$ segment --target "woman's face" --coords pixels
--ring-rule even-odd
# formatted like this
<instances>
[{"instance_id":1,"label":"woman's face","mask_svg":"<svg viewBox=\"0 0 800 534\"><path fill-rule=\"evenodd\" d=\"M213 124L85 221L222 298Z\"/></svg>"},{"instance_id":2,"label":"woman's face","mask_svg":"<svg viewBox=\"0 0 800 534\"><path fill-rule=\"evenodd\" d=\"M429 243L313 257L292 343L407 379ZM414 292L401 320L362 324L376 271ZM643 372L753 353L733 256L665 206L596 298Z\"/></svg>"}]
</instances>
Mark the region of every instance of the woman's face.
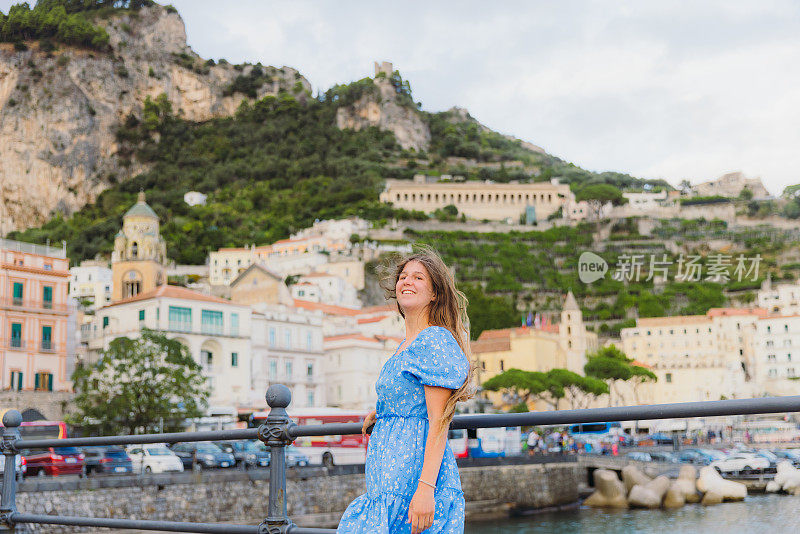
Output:
<instances>
[{"instance_id":1,"label":"woman's face","mask_svg":"<svg viewBox=\"0 0 800 534\"><path fill-rule=\"evenodd\" d=\"M399 276L396 285L396 293L398 303L405 314L423 309L430 304L435 297L431 280L428 271L421 262L414 260L407 262Z\"/></svg>"}]
</instances>

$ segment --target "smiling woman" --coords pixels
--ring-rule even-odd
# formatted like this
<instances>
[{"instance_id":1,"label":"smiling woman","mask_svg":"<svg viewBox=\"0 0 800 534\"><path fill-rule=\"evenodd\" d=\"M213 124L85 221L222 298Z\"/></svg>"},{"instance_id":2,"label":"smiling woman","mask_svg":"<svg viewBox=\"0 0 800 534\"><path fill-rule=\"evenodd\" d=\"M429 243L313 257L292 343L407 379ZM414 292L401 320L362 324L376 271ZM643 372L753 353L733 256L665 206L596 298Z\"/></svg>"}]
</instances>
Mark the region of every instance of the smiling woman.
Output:
<instances>
[{"instance_id":1,"label":"smiling woman","mask_svg":"<svg viewBox=\"0 0 800 534\"><path fill-rule=\"evenodd\" d=\"M406 337L382 369L376 387L378 398L376 409L369 414L364 423L364 431L375 422L368 447L366 465L367 492L354 501L343 514L338 533L461 533L464 529L464 500L454 456L447 442L445 431L453 417L456 403L471 396L471 369L467 334L466 299L456 288L451 272L432 249L426 248L396 262L385 284L388 296L396 300L399 312L405 319Z\"/></svg>"}]
</instances>

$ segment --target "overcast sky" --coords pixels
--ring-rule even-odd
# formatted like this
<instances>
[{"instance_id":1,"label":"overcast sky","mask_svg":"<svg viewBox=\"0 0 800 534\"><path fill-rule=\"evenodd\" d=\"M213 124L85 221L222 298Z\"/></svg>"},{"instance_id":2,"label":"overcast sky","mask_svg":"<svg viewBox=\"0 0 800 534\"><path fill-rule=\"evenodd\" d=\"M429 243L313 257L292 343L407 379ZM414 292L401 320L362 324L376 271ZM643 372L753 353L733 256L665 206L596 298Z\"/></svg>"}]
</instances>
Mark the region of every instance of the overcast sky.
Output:
<instances>
[{"instance_id":1,"label":"overcast sky","mask_svg":"<svg viewBox=\"0 0 800 534\"><path fill-rule=\"evenodd\" d=\"M415 98L430 112L461 105L488 127L542 146L549 152L593 171L614 170L649 178L664 178L676 185L683 178L697 183L737 169L761 178L773 195L800 179L800 2L763 0L744 2L729 0L696 2L582 1L522 2L450 1L357 1L172 0L186 22L189 43L202 57L298 68L317 90L372 75L372 60L390 60L411 83ZM7 11L10 0L0 0L0 9Z\"/></svg>"}]
</instances>

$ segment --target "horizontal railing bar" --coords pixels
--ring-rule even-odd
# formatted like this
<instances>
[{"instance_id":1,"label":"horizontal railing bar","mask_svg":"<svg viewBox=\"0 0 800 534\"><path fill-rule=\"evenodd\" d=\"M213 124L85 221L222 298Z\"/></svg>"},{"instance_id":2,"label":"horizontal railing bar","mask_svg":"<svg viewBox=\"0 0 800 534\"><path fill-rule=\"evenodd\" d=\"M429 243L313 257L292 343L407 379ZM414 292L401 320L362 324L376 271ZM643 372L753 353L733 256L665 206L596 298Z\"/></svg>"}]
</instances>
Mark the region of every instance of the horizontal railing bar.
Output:
<instances>
[{"instance_id":1,"label":"horizontal railing bar","mask_svg":"<svg viewBox=\"0 0 800 534\"><path fill-rule=\"evenodd\" d=\"M210 523L189 523L166 521L138 520L103 518L26 514L13 512L11 516L11 522L15 524L28 524L33 523L72 526L101 527L127 529L133 529L176 532L223 534L259 534L259 525L214 524Z\"/></svg>"},{"instance_id":2,"label":"horizontal railing bar","mask_svg":"<svg viewBox=\"0 0 800 534\"><path fill-rule=\"evenodd\" d=\"M800 396L788 396L786 397L768 397L753 399L739 399L618 407L507 414L483 414L465 415L456 417L451 427L455 429L513 426L530 426L621 421L724 416L752 414L764 414L800 411Z\"/></svg>"},{"instance_id":3,"label":"horizontal railing bar","mask_svg":"<svg viewBox=\"0 0 800 534\"><path fill-rule=\"evenodd\" d=\"M800 412L800 396L786 396L749 399L739 399L618 407L614 407L505 414L476 414L456 416L451 424L452 429L482 428L512 426L535 426L617 421L685 418L792 412ZM290 426L288 431L291 437L360 434L363 425L359 423Z\"/></svg>"},{"instance_id":4,"label":"horizontal railing bar","mask_svg":"<svg viewBox=\"0 0 800 534\"><path fill-rule=\"evenodd\" d=\"M16 440L15 446L19 449L32 449L52 447L116 445L160 443L235 440L258 439L258 428L249 428L247 429L237 429L213 431L183 432L156 434L143 434L137 435L92 437L57 439Z\"/></svg>"}]
</instances>

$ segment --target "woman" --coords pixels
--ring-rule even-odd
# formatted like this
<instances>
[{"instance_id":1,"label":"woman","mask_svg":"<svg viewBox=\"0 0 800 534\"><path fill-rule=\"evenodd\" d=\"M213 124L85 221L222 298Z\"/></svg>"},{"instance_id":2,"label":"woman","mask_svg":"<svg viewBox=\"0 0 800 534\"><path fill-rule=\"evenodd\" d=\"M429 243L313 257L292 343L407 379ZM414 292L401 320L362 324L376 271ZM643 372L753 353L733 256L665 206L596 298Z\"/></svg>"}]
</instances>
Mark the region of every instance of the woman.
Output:
<instances>
[{"instance_id":1,"label":"woman","mask_svg":"<svg viewBox=\"0 0 800 534\"><path fill-rule=\"evenodd\" d=\"M375 421L369 443L366 462L367 493L354 500L343 514L338 530L340 534L381 534L410 533L443 534L464 533L464 500L454 456L447 442L447 430L457 403L471 396L471 368L468 357L468 340L465 296L457 290L451 273L436 253L429 249L423 249L398 263L390 276L389 296L396 299L399 311L405 320L406 337L393 355L382 368L376 387L378 398L376 411L371 411L364 422L363 432Z\"/></svg>"}]
</instances>

